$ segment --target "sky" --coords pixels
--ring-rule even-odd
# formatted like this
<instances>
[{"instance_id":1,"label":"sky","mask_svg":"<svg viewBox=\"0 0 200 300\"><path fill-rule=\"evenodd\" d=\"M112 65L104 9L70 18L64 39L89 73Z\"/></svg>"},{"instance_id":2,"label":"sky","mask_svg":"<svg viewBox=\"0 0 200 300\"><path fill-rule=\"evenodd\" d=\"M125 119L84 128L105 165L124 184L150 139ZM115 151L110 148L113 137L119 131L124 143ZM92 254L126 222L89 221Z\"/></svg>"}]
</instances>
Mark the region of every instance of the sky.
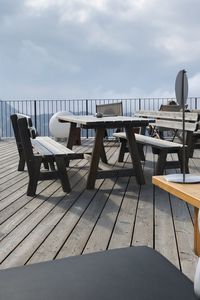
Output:
<instances>
[{"instance_id":1,"label":"sky","mask_svg":"<svg viewBox=\"0 0 200 300\"><path fill-rule=\"evenodd\" d=\"M175 97L174 86L176 76L179 70L186 69L189 81L189 96L200 96L200 20L199 16L200 6L199 0L74 0L0 0L0 99L57 99L124 98L153 97Z\"/></svg>"}]
</instances>

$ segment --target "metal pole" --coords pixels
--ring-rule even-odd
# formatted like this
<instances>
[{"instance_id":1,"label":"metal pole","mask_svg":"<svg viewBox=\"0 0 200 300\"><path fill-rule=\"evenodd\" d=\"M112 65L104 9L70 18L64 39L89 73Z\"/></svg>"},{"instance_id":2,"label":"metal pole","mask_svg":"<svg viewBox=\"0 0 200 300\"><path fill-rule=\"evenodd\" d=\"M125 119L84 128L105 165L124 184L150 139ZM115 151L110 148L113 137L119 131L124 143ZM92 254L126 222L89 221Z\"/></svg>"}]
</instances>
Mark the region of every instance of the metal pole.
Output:
<instances>
[{"instance_id":1,"label":"metal pole","mask_svg":"<svg viewBox=\"0 0 200 300\"><path fill-rule=\"evenodd\" d=\"M181 94L182 98L182 108L183 118L182 122L183 132L183 182L185 182L185 153L186 155L185 148L185 109L184 92L184 81L186 72L187 71L183 70L182 75L182 90Z\"/></svg>"},{"instance_id":2,"label":"metal pole","mask_svg":"<svg viewBox=\"0 0 200 300\"><path fill-rule=\"evenodd\" d=\"M36 100L34 100L34 117L35 127L37 130L37 109Z\"/></svg>"},{"instance_id":3,"label":"metal pole","mask_svg":"<svg viewBox=\"0 0 200 300\"><path fill-rule=\"evenodd\" d=\"M88 115L88 99L86 99L86 115ZM86 136L88 140L88 129L86 129Z\"/></svg>"}]
</instances>

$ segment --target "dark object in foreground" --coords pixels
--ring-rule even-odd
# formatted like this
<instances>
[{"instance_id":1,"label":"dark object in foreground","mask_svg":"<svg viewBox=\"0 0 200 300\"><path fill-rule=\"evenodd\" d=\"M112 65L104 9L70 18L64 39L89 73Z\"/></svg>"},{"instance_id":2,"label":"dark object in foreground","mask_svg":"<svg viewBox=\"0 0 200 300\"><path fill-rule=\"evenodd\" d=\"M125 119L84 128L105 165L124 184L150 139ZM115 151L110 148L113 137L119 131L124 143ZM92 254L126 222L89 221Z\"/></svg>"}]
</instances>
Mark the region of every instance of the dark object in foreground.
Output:
<instances>
[{"instance_id":1,"label":"dark object in foreground","mask_svg":"<svg viewBox=\"0 0 200 300\"><path fill-rule=\"evenodd\" d=\"M188 300L197 299L194 294L192 282L178 270L167 260L157 252L147 247L132 247L115 250L111 250L102 252L67 258L51 262L42 263L0 271L0 299L7 300L46 300L59 300L63 299L68 300L110 300L114 299L139 300L180 300Z\"/></svg>"}]
</instances>

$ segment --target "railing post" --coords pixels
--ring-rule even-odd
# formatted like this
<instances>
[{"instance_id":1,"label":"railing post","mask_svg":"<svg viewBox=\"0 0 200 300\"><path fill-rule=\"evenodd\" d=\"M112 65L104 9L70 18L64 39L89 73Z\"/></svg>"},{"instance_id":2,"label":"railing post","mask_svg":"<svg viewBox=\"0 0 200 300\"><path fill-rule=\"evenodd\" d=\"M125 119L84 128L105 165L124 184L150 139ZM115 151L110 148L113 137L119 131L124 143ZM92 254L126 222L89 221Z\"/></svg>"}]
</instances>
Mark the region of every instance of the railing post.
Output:
<instances>
[{"instance_id":1,"label":"railing post","mask_svg":"<svg viewBox=\"0 0 200 300\"><path fill-rule=\"evenodd\" d=\"M3 111L2 104L2 100L0 100L0 107L1 105L0 112L0 141L3 136Z\"/></svg>"},{"instance_id":2,"label":"railing post","mask_svg":"<svg viewBox=\"0 0 200 300\"><path fill-rule=\"evenodd\" d=\"M197 97L195 97L195 109L197 109Z\"/></svg>"},{"instance_id":3,"label":"railing post","mask_svg":"<svg viewBox=\"0 0 200 300\"><path fill-rule=\"evenodd\" d=\"M37 109L36 100L34 100L34 117L35 127L37 130Z\"/></svg>"},{"instance_id":4,"label":"railing post","mask_svg":"<svg viewBox=\"0 0 200 300\"><path fill-rule=\"evenodd\" d=\"M87 116L89 112L88 111L88 99L86 99L86 114ZM88 129L86 129L86 136L88 140Z\"/></svg>"},{"instance_id":5,"label":"railing post","mask_svg":"<svg viewBox=\"0 0 200 300\"><path fill-rule=\"evenodd\" d=\"M141 110L141 99L139 97L139 110Z\"/></svg>"}]
</instances>

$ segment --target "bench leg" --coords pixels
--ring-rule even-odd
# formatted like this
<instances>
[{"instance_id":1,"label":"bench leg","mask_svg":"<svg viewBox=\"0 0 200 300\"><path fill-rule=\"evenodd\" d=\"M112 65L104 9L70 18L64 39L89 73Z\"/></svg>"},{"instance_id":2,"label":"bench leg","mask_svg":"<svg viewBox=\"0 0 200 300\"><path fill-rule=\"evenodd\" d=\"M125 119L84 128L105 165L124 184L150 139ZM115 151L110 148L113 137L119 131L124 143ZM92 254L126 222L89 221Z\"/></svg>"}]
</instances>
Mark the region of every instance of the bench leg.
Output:
<instances>
[{"instance_id":1,"label":"bench leg","mask_svg":"<svg viewBox=\"0 0 200 300\"><path fill-rule=\"evenodd\" d=\"M184 170L183 163L184 163L183 160L183 150L181 149L179 150L177 151L179 152L177 152L180 163L180 167L182 174ZM185 160L185 171L188 175L189 173L189 165L188 167L189 160L187 151L186 149Z\"/></svg>"},{"instance_id":2,"label":"bench leg","mask_svg":"<svg viewBox=\"0 0 200 300\"><path fill-rule=\"evenodd\" d=\"M138 150L140 158L141 161L145 161L144 148L145 147L141 144L138 144L137 142Z\"/></svg>"},{"instance_id":3,"label":"bench leg","mask_svg":"<svg viewBox=\"0 0 200 300\"><path fill-rule=\"evenodd\" d=\"M121 145L120 144L120 149L118 158L118 162L123 162L124 158L125 152L127 152L127 141L124 139L120 139Z\"/></svg>"},{"instance_id":4,"label":"bench leg","mask_svg":"<svg viewBox=\"0 0 200 300\"><path fill-rule=\"evenodd\" d=\"M158 153L158 158L156 166L155 175L163 175L165 167L166 159L167 159L167 155L168 151L166 150L160 150L159 155Z\"/></svg>"},{"instance_id":5,"label":"bench leg","mask_svg":"<svg viewBox=\"0 0 200 300\"><path fill-rule=\"evenodd\" d=\"M70 184L67 173L66 166L66 157L57 155L56 154L55 159L58 171L59 177L60 181L61 179L61 184L64 192L69 193L71 190Z\"/></svg>"},{"instance_id":6,"label":"bench leg","mask_svg":"<svg viewBox=\"0 0 200 300\"><path fill-rule=\"evenodd\" d=\"M25 160L22 150L20 151L19 149L19 158L18 171L24 171L25 164Z\"/></svg>"},{"instance_id":7,"label":"bench leg","mask_svg":"<svg viewBox=\"0 0 200 300\"><path fill-rule=\"evenodd\" d=\"M45 169L48 170L49 170L49 167L48 162L44 161L43 164Z\"/></svg>"},{"instance_id":8,"label":"bench leg","mask_svg":"<svg viewBox=\"0 0 200 300\"><path fill-rule=\"evenodd\" d=\"M129 150L127 144L127 140L125 139L120 139L120 144L121 142L120 149L118 158L118 162L123 162L125 153L130 151ZM145 157L144 153L143 146L144 145L140 144L137 143L138 150L140 158L141 161L145 161Z\"/></svg>"},{"instance_id":9,"label":"bench leg","mask_svg":"<svg viewBox=\"0 0 200 300\"><path fill-rule=\"evenodd\" d=\"M88 177L87 179L87 183L86 185L87 189L93 189L95 186L96 177L99 163L100 158L102 149L99 145L103 145L104 132L104 128L99 128L96 130L96 134L93 148L91 160Z\"/></svg>"},{"instance_id":10,"label":"bench leg","mask_svg":"<svg viewBox=\"0 0 200 300\"><path fill-rule=\"evenodd\" d=\"M40 174L40 170L42 161L42 158L40 157L35 157L33 164L33 166L31 163L31 166L28 166L29 178L29 180L27 192L27 196L35 196L36 194L37 185L39 178Z\"/></svg>"},{"instance_id":11,"label":"bench leg","mask_svg":"<svg viewBox=\"0 0 200 300\"><path fill-rule=\"evenodd\" d=\"M129 147L129 151L131 158L134 170L135 170L135 174L136 178L138 184L145 184L145 180L141 164L140 159L138 148L135 137L134 133L131 128L127 126L126 128L125 126L125 130L128 142Z\"/></svg>"}]
</instances>

